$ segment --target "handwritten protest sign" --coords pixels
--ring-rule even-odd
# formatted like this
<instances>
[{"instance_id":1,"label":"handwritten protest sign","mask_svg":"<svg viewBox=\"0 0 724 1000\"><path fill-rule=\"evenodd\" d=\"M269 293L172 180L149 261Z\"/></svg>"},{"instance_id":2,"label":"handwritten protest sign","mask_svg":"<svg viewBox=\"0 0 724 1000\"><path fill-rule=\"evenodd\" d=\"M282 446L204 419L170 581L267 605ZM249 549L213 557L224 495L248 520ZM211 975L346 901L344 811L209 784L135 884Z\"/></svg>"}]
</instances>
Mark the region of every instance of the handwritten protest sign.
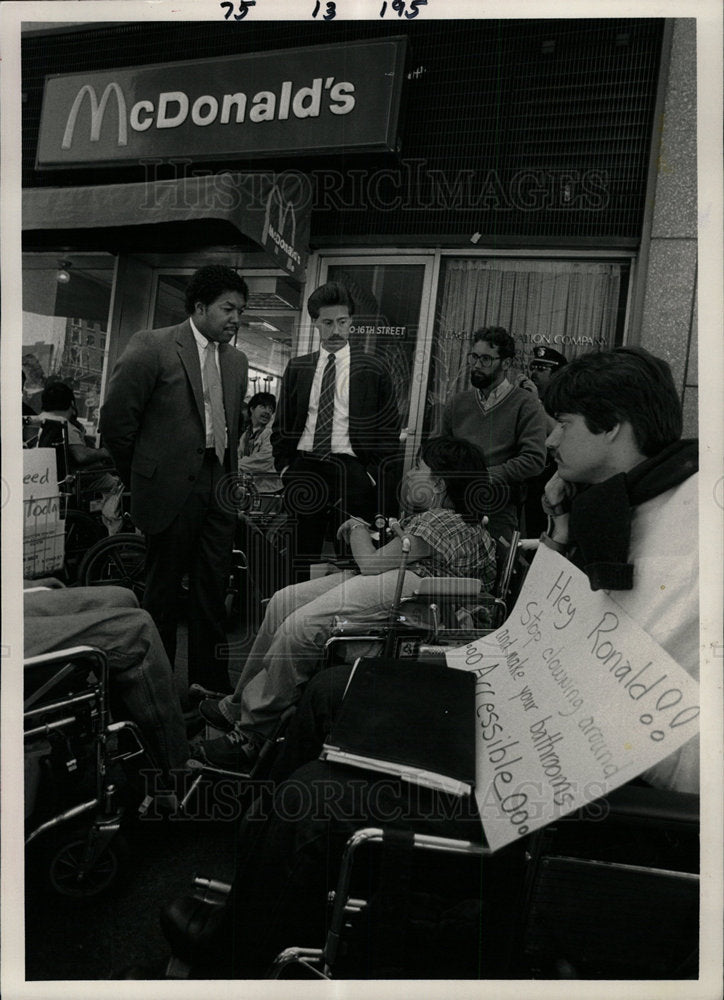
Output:
<instances>
[{"instance_id":1,"label":"handwritten protest sign","mask_svg":"<svg viewBox=\"0 0 724 1000\"><path fill-rule=\"evenodd\" d=\"M613 790L669 755L698 733L699 685L603 591L591 591L587 577L563 557L541 545L515 607L503 626L483 639L447 653L448 666L474 671L476 678L476 798L486 837L493 851Z\"/></svg>"},{"instance_id":2,"label":"handwritten protest sign","mask_svg":"<svg viewBox=\"0 0 724 1000\"><path fill-rule=\"evenodd\" d=\"M23 450L24 523L23 534L23 561L24 577L31 578L46 575L61 568L64 560L64 522L61 518L60 500L58 487L55 450L51 448L35 448Z\"/></svg>"}]
</instances>

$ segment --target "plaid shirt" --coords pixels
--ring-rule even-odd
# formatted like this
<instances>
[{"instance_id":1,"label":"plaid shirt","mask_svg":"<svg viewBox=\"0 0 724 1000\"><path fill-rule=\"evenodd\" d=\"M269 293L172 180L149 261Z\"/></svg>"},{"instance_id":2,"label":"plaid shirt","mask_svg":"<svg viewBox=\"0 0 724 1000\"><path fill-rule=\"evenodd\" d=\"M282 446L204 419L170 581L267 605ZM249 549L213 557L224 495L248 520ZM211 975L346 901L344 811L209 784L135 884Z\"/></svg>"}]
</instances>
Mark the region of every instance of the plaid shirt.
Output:
<instances>
[{"instance_id":1,"label":"plaid shirt","mask_svg":"<svg viewBox=\"0 0 724 1000\"><path fill-rule=\"evenodd\" d=\"M471 577L480 579L485 590L492 590L495 582L496 568L495 544L487 531L480 524L467 522L455 511L444 508L438 508L410 517L401 524L406 532L427 542L432 551L430 555L418 560L411 569L420 577L435 576Z\"/></svg>"}]
</instances>

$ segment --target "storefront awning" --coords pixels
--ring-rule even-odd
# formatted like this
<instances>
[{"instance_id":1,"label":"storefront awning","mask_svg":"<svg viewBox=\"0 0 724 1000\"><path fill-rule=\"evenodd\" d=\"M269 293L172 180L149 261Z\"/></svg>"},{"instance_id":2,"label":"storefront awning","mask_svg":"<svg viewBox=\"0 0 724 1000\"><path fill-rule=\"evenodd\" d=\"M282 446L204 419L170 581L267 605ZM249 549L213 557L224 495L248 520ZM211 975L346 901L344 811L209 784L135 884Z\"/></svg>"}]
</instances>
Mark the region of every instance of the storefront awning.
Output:
<instances>
[{"instance_id":1,"label":"storefront awning","mask_svg":"<svg viewBox=\"0 0 724 1000\"><path fill-rule=\"evenodd\" d=\"M308 256L311 190L307 177L295 172L278 173L225 173L144 183L55 188L32 188L23 190L23 245L27 250L55 246L123 252L175 252L225 244L245 248L260 246L275 264L302 281Z\"/></svg>"}]
</instances>

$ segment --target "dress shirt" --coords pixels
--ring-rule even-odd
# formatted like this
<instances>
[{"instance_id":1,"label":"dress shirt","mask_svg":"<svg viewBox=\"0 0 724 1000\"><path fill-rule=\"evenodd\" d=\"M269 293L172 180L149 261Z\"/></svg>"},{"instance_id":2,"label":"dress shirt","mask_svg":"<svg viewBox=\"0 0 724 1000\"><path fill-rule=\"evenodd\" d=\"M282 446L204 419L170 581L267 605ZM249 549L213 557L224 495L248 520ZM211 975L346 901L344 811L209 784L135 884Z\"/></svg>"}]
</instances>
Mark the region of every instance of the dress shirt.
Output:
<instances>
[{"instance_id":1,"label":"dress shirt","mask_svg":"<svg viewBox=\"0 0 724 1000\"><path fill-rule=\"evenodd\" d=\"M483 411L487 411L503 399L512 391L514 386L504 378L501 383L490 392L486 399L480 391L481 390L477 390L477 395L478 401Z\"/></svg>"},{"instance_id":2,"label":"dress shirt","mask_svg":"<svg viewBox=\"0 0 724 1000\"><path fill-rule=\"evenodd\" d=\"M191 318L188 318L197 346L201 371L202 384L204 392L205 428L206 436L206 448L214 447L212 414L207 385L205 380L204 369L207 347L212 350L214 362L221 378L221 373L217 343L209 340L200 333ZM225 448L228 441L227 435L225 433Z\"/></svg>"},{"instance_id":3,"label":"dress shirt","mask_svg":"<svg viewBox=\"0 0 724 1000\"><path fill-rule=\"evenodd\" d=\"M331 449L332 453L354 455L349 436L349 398L350 352L349 344L345 344L339 351L335 352L335 382L334 413L332 430ZM308 412L304 431L297 445L299 451L312 452L323 374L330 352L321 346L310 393Z\"/></svg>"}]
</instances>

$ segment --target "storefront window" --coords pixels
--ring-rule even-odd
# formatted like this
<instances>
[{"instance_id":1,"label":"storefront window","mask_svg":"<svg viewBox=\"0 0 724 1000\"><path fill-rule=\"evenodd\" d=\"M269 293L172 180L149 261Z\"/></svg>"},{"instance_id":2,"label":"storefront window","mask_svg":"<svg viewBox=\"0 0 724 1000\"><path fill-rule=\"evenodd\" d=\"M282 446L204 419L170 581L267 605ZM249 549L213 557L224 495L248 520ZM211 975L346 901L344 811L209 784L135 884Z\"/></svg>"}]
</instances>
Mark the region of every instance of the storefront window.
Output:
<instances>
[{"instance_id":1,"label":"storefront window","mask_svg":"<svg viewBox=\"0 0 724 1000\"><path fill-rule=\"evenodd\" d=\"M48 382L61 381L70 386L75 394L79 419L89 435L94 435L97 428L100 394L107 354L106 349L109 314L114 273L114 258L108 254L74 255L25 254L23 260L22 367L26 377L23 398L38 413L41 409L42 391Z\"/></svg>"},{"instance_id":2,"label":"storefront window","mask_svg":"<svg viewBox=\"0 0 724 1000\"><path fill-rule=\"evenodd\" d=\"M466 360L472 333L478 328L491 325L502 326L516 339L515 371L525 372L535 347L540 345L554 348L570 360L588 351L609 349L622 341L629 266L627 262L572 261L446 258L442 263L432 353L425 408L425 431L430 432L438 427L443 407L451 396L469 387L469 373Z\"/></svg>"}]
</instances>

